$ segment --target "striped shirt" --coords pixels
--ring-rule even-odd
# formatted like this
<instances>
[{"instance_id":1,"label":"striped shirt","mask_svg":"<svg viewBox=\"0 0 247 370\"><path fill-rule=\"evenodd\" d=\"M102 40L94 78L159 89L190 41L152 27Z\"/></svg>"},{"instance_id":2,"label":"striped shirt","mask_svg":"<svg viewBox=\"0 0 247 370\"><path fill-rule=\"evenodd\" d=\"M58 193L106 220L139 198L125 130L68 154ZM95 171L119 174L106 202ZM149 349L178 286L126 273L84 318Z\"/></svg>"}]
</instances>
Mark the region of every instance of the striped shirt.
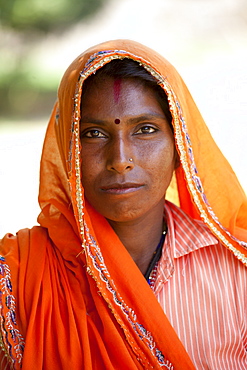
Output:
<instances>
[{"instance_id":1,"label":"striped shirt","mask_svg":"<svg viewBox=\"0 0 247 370\"><path fill-rule=\"evenodd\" d=\"M154 287L154 292L163 309L198 370L247 370L247 268L240 262L210 233L205 225L201 222L190 219L186 214L169 202L166 207L168 230L161 259L158 266L157 277Z\"/></svg>"}]
</instances>

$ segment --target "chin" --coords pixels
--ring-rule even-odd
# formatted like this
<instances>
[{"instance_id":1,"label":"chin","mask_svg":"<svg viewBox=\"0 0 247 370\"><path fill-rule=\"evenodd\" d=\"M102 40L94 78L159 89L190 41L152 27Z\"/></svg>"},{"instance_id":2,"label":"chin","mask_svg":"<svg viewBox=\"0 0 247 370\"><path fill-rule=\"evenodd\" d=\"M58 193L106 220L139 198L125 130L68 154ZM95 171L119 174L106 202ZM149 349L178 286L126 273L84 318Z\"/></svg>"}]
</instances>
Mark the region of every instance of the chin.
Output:
<instances>
[{"instance_id":1,"label":"chin","mask_svg":"<svg viewBox=\"0 0 247 370\"><path fill-rule=\"evenodd\" d=\"M143 208L140 212L140 210L129 209L131 210L124 210L120 208L120 209L113 212L111 212L103 214L104 217L110 222L120 222L118 223L125 222L130 222L135 220L141 217L145 212L143 212Z\"/></svg>"}]
</instances>

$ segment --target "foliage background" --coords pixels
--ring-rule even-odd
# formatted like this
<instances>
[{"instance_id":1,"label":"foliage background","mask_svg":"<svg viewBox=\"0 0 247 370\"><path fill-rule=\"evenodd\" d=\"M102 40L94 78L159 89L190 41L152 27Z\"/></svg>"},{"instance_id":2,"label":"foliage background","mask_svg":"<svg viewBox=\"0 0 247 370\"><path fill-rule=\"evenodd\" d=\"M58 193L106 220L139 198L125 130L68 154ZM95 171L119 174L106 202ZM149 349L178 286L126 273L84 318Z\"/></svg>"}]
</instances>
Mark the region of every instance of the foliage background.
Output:
<instances>
[{"instance_id":1,"label":"foliage background","mask_svg":"<svg viewBox=\"0 0 247 370\"><path fill-rule=\"evenodd\" d=\"M58 79L56 74L44 73L37 66L37 61L35 57L35 52L38 46L52 35L58 39L63 38L67 31L74 25L80 22L85 22L102 9L107 0L6 0L1 0L0 4L1 18L1 41L0 86L0 105L1 115L19 119L23 117L28 118L33 116L42 115L51 100L54 100Z\"/></svg>"}]
</instances>

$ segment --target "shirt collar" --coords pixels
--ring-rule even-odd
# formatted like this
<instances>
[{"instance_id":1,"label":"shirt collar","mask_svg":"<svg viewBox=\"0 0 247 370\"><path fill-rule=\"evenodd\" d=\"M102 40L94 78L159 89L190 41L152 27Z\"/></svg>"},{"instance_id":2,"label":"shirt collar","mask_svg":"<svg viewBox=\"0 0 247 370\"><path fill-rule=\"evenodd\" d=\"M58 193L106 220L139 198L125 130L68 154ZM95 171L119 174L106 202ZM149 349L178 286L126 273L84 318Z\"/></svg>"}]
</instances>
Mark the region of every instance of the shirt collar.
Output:
<instances>
[{"instance_id":1,"label":"shirt collar","mask_svg":"<svg viewBox=\"0 0 247 370\"><path fill-rule=\"evenodd\" d=\"M192 252L204 247L217 244L218 240L214 237L204 224L200 221L192 219L179 208L170 202L166 202L165 207L165 211L168 231L166 237L163 248L162 255L157 268L157 275L155 283L153 288L156 295L161 288L162 284L166 282L173 275L175 268L174 260L180 257L187 255Z\"/></svg>"},{"instance_id":2,"label":"shirt collar","mask_svg":"<svg viewBox=\"0 0 247 370\"><path fill-rule=\"evenodd\" d=\"M166 202L165 209L168 231L166 241L164 247L164 251L167 247L172 249L172 253L174 258L178 258L201 248L211 245L217 244L218 240L214 237L208 229L206 225L201 221L192 219L179 208L170 202Z\"/></svg>"}]
</instances>

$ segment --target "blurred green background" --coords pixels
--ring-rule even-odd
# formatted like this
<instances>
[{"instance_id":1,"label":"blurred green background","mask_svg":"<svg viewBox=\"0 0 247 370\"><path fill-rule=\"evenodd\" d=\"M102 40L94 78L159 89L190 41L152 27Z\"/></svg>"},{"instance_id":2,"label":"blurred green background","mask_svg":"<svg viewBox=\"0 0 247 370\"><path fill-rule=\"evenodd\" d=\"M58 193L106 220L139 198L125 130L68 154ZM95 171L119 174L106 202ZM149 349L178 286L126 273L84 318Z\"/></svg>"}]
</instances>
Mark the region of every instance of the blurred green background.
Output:
<instances>
[{"instance_id":1,"label":"blurred green background","mask_svg":"<svg viewBox=\"0 0 247 370\"><path fill-rule=\"evenodd\" d=\"M46 115L50 111L51 105L55 98L58 81L57 73L50 73L43 69L38 67L34 52L42 41L52 35L60 39L71 27L80 22L85 22L99 12L108 0L0 0L0 7L1 30L0 52L0 107L1 117L8 117L8 119L28 119L34 117Z\"/></svg>"}]
</instances>

